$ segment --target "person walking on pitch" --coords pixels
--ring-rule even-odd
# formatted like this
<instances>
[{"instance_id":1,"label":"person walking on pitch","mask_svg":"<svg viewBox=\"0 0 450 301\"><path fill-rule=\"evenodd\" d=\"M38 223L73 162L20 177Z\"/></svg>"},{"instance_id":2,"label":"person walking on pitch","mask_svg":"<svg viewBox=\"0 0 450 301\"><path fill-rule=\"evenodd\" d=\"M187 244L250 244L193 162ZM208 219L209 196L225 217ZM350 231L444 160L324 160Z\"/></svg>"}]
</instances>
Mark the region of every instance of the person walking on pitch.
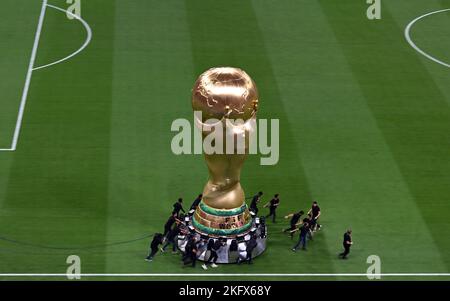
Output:
<instances>
[{"instance_id":1,"label":"person walking on pitch","mask_svg":"<svg viewBox=\"0 0 450 301\"><path fill-rule=\"evenodd\" d=\"M302 249L305 250L306 250L307 241L307 237L308 233L310 230L310 226L306 218L303 221L302 225L299 230L300 232L299 239L298 243L292 249L295 253L301 244L302 245Z\"/></svg>"},{"instance_id":2,"label":"person walking on pitch","mask_svg":"<svg viewBox=\"0 0 450 301\"><path fill-rule=\"evenodd\" d=\"M176 218L176 214L172 214L166 222L164 226L164 231L163 236L165 236L171 231L172 227L176 222L181 222Z\"/></svg>"},{"instance_id":3,"label":"person walking on pitch","mask_svg":"<svg viewBox=\"0 0 450 301\"><path fill-rule=\"evenodd\" d=\"M186 243L185 252L183 258L184 266L191 264L193 268L194 267L195 267L197 259L197 253L198 249L197 246L198 240L196 236L194 234L189 240L187 244Z\"/></svg>"},{"instance_id":4,"label":"person walking on pitch","mask_svg":"<svg viewBox=\"0 0 450 301\"><path fill-rule=\"evenodd\" d=\"M168 233L166 237L166 241L164 245L161 249L161 252L165 252L165 250L171 243L172 245L172 252L173 254L177 253L177 238L180 232L180 227L178 223L178 221L173 228Z\"/></svg>"},{"instance_id":5,"label":"person walking on pitch","mask_svg":"<svg viewBox=\"0 0 450 301\"><path fill-rule=\"evenodd\" d=\"M306 218L305 218L309 225L309 230L307 236L308 239L312 241L313 239L313 233L312 229L313 225L313 219L311 214L309 213Z\"/></svg>"},{"instance_id":6,"label":"person walking on pitch","mask_svg":"<svg viewBox=\"0 0 450 301\"><path fill-rule=\"evenodd\" d=\"M275 223L276 215L276 210L279 205L280 201L279 198L279 194L275 194L273 199L263 207L269 207L270 213L265 217L268 218L271 216L272 216L272 220L274 224Z\"/></svg>"},{"instance_id":7,"label":"person walking on pitch","mask_svg":"<svg viewBox=\"0 0 450 301\"><path fill-rule=\"evenodd\" d=\"M258 210L257 206L260 201L263 194L263 192L261 191L259 192L254 197L253 195L252 201L250 205L250 211L252 211L257 217Z\"/></svg>"},{"instance_id":8,"label":"person walking on pitch","mask_svg":"<svg viewBox=\"0 0 450 301\"><path fill-rule=\"evenodd\" d=\"M151 262L158 251L158 246L163 243L163 238L164 236L160 233L156 233L154 236L152 241L150 245L150 249L149 254L145 259L146 261Z\"/></svg>"},{"instance_id":9,"label":"person walking on pitch","mask_svg":"<svg viewBox=\"0 0 450 301\"><path fill-rule=\"evenodd\" d=\"M207 265L211 263L211 267L216 268L219 266L216 263L218 259L218 255L217 252L222 246L222 244L220 240L218 238L215 242L212 238L208 242L207 249L210 253L208 260L202 265L203 270L207 270Z\"/></svg>"},{"instance_id":10,"label":"person walking on pitch","mask_svg":"<svg viewBox=\"0 0 450 301\"><path fill-rule=\"evenodd\" d=\"M284 233L289 231L290 232L291 240L293 237L293 231L297 228L299 221L301 217L304 213L305 212L301 210L301 211L295 213L291 213L285 216L285 219L291 218L290 223L290 227L288 228L283 230Z\"/></svg>"},{"instance_id":11,"label":"person walking on pitch","mask_svg":"<svg viewBox=\"0 0 450 301\"><path fill-rule=\"evenodd\" d=\"M315 232L316 230L320 230L321 226L318 222L321 212L320 208L318 205L317 201L314 201L311 208L307 213L312 215L311 225L311 230Z\"/></svg>"},{"instance_id":12,"label":"person walking on pitch","mask_svg":"<svg viewBox=\"0 0 450 301\"><path fill-rule=\"evenodd\" d=\"M185 211L182 206L182 202L183 202L182 198L179 198L175 204L174 202L172 214L173 215L175 214L177 218L179 215L180 209L184 214L185 212Z\"/></svg>"},{"instance_id":13,"label":"person walking on pitch","mask_svg":"<svg viewBox=\"0 0 450 301\"><path fill-rule=\"evenodd\" d=\"M244 260L240 257L239 256L238 263L239 264L241 264L241 262L245 261L249 264L252 264L252 256L253 251L257 246L257 238L255 234L253 234L250 239L246 244L245 251L246 256Z\"/></svg>"},{"instance_id":14,"label":"person walking on pitch","mask_svg":"<svg viewBox=\"0 0 450 301\"><path fill-rule=\"evenodd\" d=\"M255 234L253 234L250 240L247 245L247 262L248 264L252 264L252 256L253 251L257 246L257 238Z\"/></svg>"},{"instance_id":15,"label":"person walking on pitch","mask_svg":"<svg viewBox=\"0 0 450 301\"><path fill-rule=\"evenodd\" d=\"M344 235L343 243L344 251L338 255L343 259L347 259L347 257L350 252L350 247L351 247L353 243L352 238L352 231L350 228L349 231L348 229Z\"/></svg>"},{"instance_id":16,"label":"person walking on pitch","mask_svg":"<svg viewBox=\"0 0 450 301\"><path fill-rule=\"evenodd\" d=\"M195 210L198 206L200 203L202 199L202 194L200 194L193 202L190 208L190 210Z\"/></svg>"}]
</instances>

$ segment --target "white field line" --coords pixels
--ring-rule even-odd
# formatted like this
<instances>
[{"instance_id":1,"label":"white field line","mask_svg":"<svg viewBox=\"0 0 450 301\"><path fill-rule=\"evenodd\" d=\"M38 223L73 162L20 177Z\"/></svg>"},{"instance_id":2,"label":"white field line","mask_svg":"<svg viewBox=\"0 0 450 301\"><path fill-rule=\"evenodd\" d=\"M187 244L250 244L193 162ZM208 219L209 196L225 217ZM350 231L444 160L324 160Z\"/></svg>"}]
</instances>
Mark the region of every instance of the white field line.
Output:
<instances>
[{"instance_id":1,"label":"white field line","mask_svg":"<svg viewBox=\"0 0 450 301\"><path fill-rule=\"evenodd\" d=\"M85 49L92 40L92 31L88 23L77 15L59 7L48 4L48 0L43 0L41 11L35 37L34 43L30 60L23 91L16 124L12 143L10 148L0 149L0 152L11 152L16 151L21 130L24 112L26 106L29 88L31 82L33 71L43 69L63 62L75 56ZM49 64L37 67L34 67L44 20L47 6L49 7L68 14L81 22L86 29L87 33L87 38L83 45L76 51L70 55L64 58Z\"/></svg>"},{"instance_id":2,"label":"white field line","mask_svg":"<svg viewBox=\"0 0 450 301\"><path fill-rule=\"evenodd\" d=\"M418 17L409 23L405 29L405 37L409 44L419 53L431 60L443 66L450 68L450 64L441 61L430 55L418 47L412 40L410 36L410 31L414 24L418 21L428 16L448 11L450 11L450 8L446 9L444 9L436 11L431 12Z\"/></svg>"},{"instance_id":3,"label":"white field line","mask_svg":"<svg viewBox=\"0 0 450 301\"><path fill-rule=\"evenodd\" d=\"M35 37L34 43L28 69L25 83L23 91L17 120L11 148L9 151L15 151L17 147L17 144L19 137L22 123L24 111L26 105L29 88L31 81L33 70L39 43L41 33L47 5L47 0L43 0L42 5L41 11L36 32Z\"/></svg>"},{"instance_id":4,"label":"white field line","mask_svg":"<svg viewBox=\"0 0 450 301\"><path fill-rule=\"evenodd\" d=\"M231 276L236 277L369 277L367 276L376 277L376 276L383 277L450 277L450 273L381 273L377 274L357 273L295 273L291 274L269 273L229 273L231 274L224 273L206 274L192 273L152 273L148 274L138 273L133 274L133 273L89 274L90 273L82 274L49 273L36 274L22 273L13 273L9 274L0 274L0 277L65 277L70 276L91 277L95 278L96 277L227 277Z\"/></svg>"},{"instance_id":5,"label":"white field line","mask_svg":"<svg viewBox=\"0 0 450 301\"><path fill-rule=\"evenodd\" d=\"M33 68L33 70L37 70L49 67L63 62L70 59L75 56L81 52L88 46L92 39L92 30L87 22L77 15L70 12L66 10L53 5L47 4L48 7L55 9L62 12L66 13L81 22L82 24L85 28L87 32L87 37L84 43L79 49L68 56L66 57L51 63L41 66Z\"/></svg>"}]
</instances>

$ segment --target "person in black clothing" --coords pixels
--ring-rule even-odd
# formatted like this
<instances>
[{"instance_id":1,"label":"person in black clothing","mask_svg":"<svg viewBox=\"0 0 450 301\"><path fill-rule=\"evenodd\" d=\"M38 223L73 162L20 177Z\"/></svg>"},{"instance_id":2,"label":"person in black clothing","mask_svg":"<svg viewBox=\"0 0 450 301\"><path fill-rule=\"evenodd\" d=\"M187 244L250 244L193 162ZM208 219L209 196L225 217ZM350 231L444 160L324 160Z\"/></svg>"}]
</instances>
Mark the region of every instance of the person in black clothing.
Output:
<instances>
[{"instance_id":1,"label":"person in black clothing","mask_svg":"<svg viewBox=\"0 0 450 301\"><path fill-rule=\"evenodd\" d=\"M304 218L303 221L302 225L299 230L300 230L300 236L298 242L292 249L295 253L300 245L304 245L302 247L303 250L306 250L306 241L309 230L309 226L308 219Z\"/></svg>"},{"instance_id":2,"label":"person in black clothing","mask_svg":"<svg viewBox=\"0 0 450 301\"><path fill-rule=\"evenodd\" d=\"M256 235L253 234L250 239L247 243L246 247L246 251L247 255L246 260L248 264L252 264L252 253L255 248L256 248L257 244L257 239ZM242 261L238 260L238 264L242 263L240 262Z\"/></svg>"},{"instance_id":3,"label":"person in black clothing","mask_svg":"<svg viewBox=\"0 0 450 301\"><path fill-rule=\"evenodd\" d=\"M172 245L172 253L174 253L174 255L177 251L177 239L179 232L180 234L180 229L179 222L177 222L175 226L169 232L166 237L167 240L166 241L164 245L161 249L161 252L165 252L165 250L171 243Z\"/></svg>"},{"instance_id":4,"label":"person in black clothing","mask_svg":"<svg viewBox=\"0 0 450 301\"><path fill-rule=\"evenodd\" d=\"M312 216L309 212L306 217L305 217L310 225L311 227L312 220Z\"/></svg>"},{"instance_id":5,"label":"person in black clothing","mask_svg":"<svg viewBox=\"0 0 450 301\"><path fill-rule=\"evenodd\" d=\"M268 218L271 216L272 216L272 220L274 224L275 223L276 215L276 210L279 205L280 201L279 198L279 194L275 194L273 199L263 207L269 207L270 211L270 213L265 217Z\"/></svg>"},{"instance_id":6,"label":"person in black clothing","mask_svg":"<svg viewBox=\"0 0 450 301\"><path fill-rule=\"evenodd\" d=\"M200 203L202 199L202 194L200 194L193 202L190 208L190 210L195 210L198 206Z\"/></svg>"},{"instance_id":7,"label":"person in black clothing","mask_svg":"<svg viewBox=\"0 0 450 301\"><path fill-rule=\"evenodd\" d=\"M294 213L289 214L285 216L285 219L291 218L290 223L290 227L286 229L283 230L284 233L289 231L290 233L291 239L293 238L294 230L296 230L299 221L301 217L304 213L305 212L301 210L301 211Z\"/></svg>"},{"instance_id":8,"label":"person in black clothing","mask_svg":"<svg viewBox=\"0 0 450 301\"><path fill-rule=\"evenodd\" d=\"M247 260L248 264L252 264L252 255L253 251L257 246L257 238L255 234L253 234L248 244L247 245Z\"/></svg>"},{"instance_id":9,"label":"person in black clothing","mask_svg":"<svg viewBox=\"0 0 450 301\"><path fill-rule=\"evenodd\" d=\"M179 198L177 202L173 205L173 209L172 214L173 215L175 214L178 218L180 210L184 213L185 213L185 211L182 206L182 202L183 202L182 198Z\"/></svg>"},{"instance_id":10,"label":"person in black clothing","mask_svg":"<svg viewBox=\"0 0 450 301\"><path fill-rule=\"evenodd\" d=\"M313 222L312 216L309 212L303 221L305 221L307 222L309 226L309 230L307 234L307 238L312 241L313 239L313 234L312 230L314 221Z\"/></svg>"},{"instance_id":11,"label":"person in black clothing","mask_svg":"<svg viewBox=\"0 0 450 301\"><path fill-rule=\"evenodd\" d=\"M211 267L215 268L219 267L216 264L218 257L217 251L222 247L222 243L218 238L215 242L213 239L208 240L207 251L210 251L210 255L208 259L202 266L203 270L207 270L207 265L211 263Z\"/></svg>"},{"instance_id":12,"label":"person in black clothing","mask_svg":"<svg viewBox=\"0 0 450 301\"><path fill-rule=\"evenodd\" d=\"M343 244L344 248L344 252L340 253L339 256L340 257L343 259L347 259L347 257L350 252L350 248L353 243L352 240L352 230L348 229L344 235Z\"/></svg>"},{"instance_id":13,"label":"person in black clothing","mask_svg":"<svg viewBox=\"0 0 450 301\"><path fill-rule=\"evenodd\" d=\"M165 224L164 227L164 231L163 236L166 236L172 229L172 227L176 221L181 222L176 218L176 214L173 213L169 218Z\"/></svg>"},{"instance_id":14,"label":"person in black clothing","mask_svg":"<svg viewBox=\"0 0 450 301\"><path fill-rule=\"evenodd\" d=\"M258 210L257 205L260 201L263 194L263 192L261 191L259 192L254 197L253 195L252 201L250 207L250 211L254 212L255 214L255 216L257 216Z\"/></svg>"},{"instance_id":15,"label":"person in black clothing","mask_svg":"<svg viewBox=\"0 0 450 301\"><path fill-rule=\"evenodd\" d=\"M234 252L238 251L238 244L236 240L237 239L233 239L231 242L229 249L229 252Z\"/></svg>"},{"instance_id":16,"label":"person in black clothing","mask_svg":"<svg viewBox=\"0 0 450 301\"><path fill-rule=\"evenodd\" d=\"M149 255L144 259L147 261L151 262L158 251L158 247L163 241L163 235L160 233L156 233L154 236L152 241L150 245L150 250Z\"/></svg>"},{"instance_id":17,"label":"person in black clothing","mask_svg":"<svg viewBox=\"0 0 450 301\"><path fill-rule=\"evenodd\" d=\"M262 238L266 238L266 224L265 217L260 217L260 227L261 231L260 236Z\"/></svg>"},{"instance_id":18,"label":"person in black clothing","mask_svg":"<svg viewBox=\"0 0 450 301\"><path fill-rule=\"evenodd\" d=\"M311 226L311 230L313 231L320 230L321 226L318 222L319 216L320 218L321 212L320 207L319 207L317 202L315 201L314 201L311 208L308 213L312 215Z\"/></svg>"},{"instance_id":19,"label":"person in black clothing","mask_svg":"<svg viewBox=\"0 0 450 301\"><path fill-rule=\"evenodd\" d=\"M195 267L197 259L197 250L198 252L197 243L198 241L196 236L195 235L191 237L186 245L185 249L185 253L183 257L183 259L184 265L188 265L190 262L192 265L192 267Z\"/></svg>"},{"instance_id":20,"label":"person in black clothing","mask_svg":"<svg viewBox=\"0 0 450 301\"><path fill-rule=\"evenodd\" d=\"M210 260L214 259L213 251L214 239L210 238L212 239L209 239L207 245L207 249L204 258L205 263L201 265L204 270L207 270L207 265L206 265ZM208 254L209 251L209 258L207 261L206 257ZM216 253L215 255L217 255Z\"/></svg>"}]
</instances>

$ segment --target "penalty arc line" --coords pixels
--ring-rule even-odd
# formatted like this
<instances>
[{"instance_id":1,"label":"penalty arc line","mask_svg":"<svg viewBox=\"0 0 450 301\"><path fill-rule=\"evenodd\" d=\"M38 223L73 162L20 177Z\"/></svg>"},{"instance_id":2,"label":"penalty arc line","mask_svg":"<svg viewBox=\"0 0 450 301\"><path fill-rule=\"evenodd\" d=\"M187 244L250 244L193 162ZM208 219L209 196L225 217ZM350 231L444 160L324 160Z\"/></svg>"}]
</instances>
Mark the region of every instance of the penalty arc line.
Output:
<instances>
[{"instance_id":1,"label":"penalty arc line","mask_svg":"<svg viewBox=\"0 0 450 301\"><path fill-rule=\"evenodd\" d=\"M33 72L34 71L49 67L63 62L75 56L85 49L92 40L92 30L87 22L77 15L70 12L69 11L53 5L48 4L48 0L43 0L41 11L37 28L33 47L24 87L21 100L12 143L10 148L6 149L0 149L0 152L12 152L16 151L22 125L23 117L27 101L29 88ZM82 23L87 32L87 37L84 43L77 51L66 57L57 61L38 67L34 67L44 20L47 6L70 15Z\"/></svg>"},{"instance_id":2,"label":"penalty arc line","mask_svg":"<svg viewBox=\"0 0 450 301\"><path fill-rule=\"evenodd\" d=\"M79 49L68 56L54 62L41 66L33 68L33 71L49 67L63 62L70 59L75 56L81 52L88 46L92 39L92 30L89 24L83 19L79 16L62 8L53 5L47 4L47 6L54 9L65 13L71 16L82 23L82 24L85 28L87 33L87 37L84 43Z\"/></svg>"},{"instance_id":3,"label":"penalty arc line","mask_svg":"<svg viewBox=\"0 0 450 301\"><path fill-rule=\"evenodd\" d=\"M448 11L450 11L450 8L446 9L431 12L418 17L409 23L405 29L405 30L404 34L407 41L416 51L424 56L429 59L437 63L446 67L450 68L450 64L441 61L430 55L418 47L412 40L410 36L410 33L411 29L416 22L428 16Z\"/></svg>"}]
</instances>

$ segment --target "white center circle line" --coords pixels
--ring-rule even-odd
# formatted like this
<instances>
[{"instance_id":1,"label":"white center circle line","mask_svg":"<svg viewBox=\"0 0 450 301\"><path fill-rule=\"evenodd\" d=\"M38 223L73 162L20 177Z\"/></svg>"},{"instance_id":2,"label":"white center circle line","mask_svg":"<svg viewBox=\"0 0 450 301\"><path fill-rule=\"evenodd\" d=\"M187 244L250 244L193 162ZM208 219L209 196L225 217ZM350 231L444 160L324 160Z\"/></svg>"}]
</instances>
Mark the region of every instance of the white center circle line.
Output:
<instances>
[{"instance_id":1,"label":"white center circle line","mask_svg":"<svg viewBox=\"0 0 450 301\"><path fill-rule=\"evenodd\" d=\"M414 24L418 21L428 16L448 11L450 11L450 8L446 9L444 9L436 11L431 12L418 17L409 23L405 29L405 37L409 44L418 52L429 59L437 63L446 67L450 68L450 64L443 62L427 53L418 47L412 40L410 36L410 31Z\"/></svg>"}]
</instances>

